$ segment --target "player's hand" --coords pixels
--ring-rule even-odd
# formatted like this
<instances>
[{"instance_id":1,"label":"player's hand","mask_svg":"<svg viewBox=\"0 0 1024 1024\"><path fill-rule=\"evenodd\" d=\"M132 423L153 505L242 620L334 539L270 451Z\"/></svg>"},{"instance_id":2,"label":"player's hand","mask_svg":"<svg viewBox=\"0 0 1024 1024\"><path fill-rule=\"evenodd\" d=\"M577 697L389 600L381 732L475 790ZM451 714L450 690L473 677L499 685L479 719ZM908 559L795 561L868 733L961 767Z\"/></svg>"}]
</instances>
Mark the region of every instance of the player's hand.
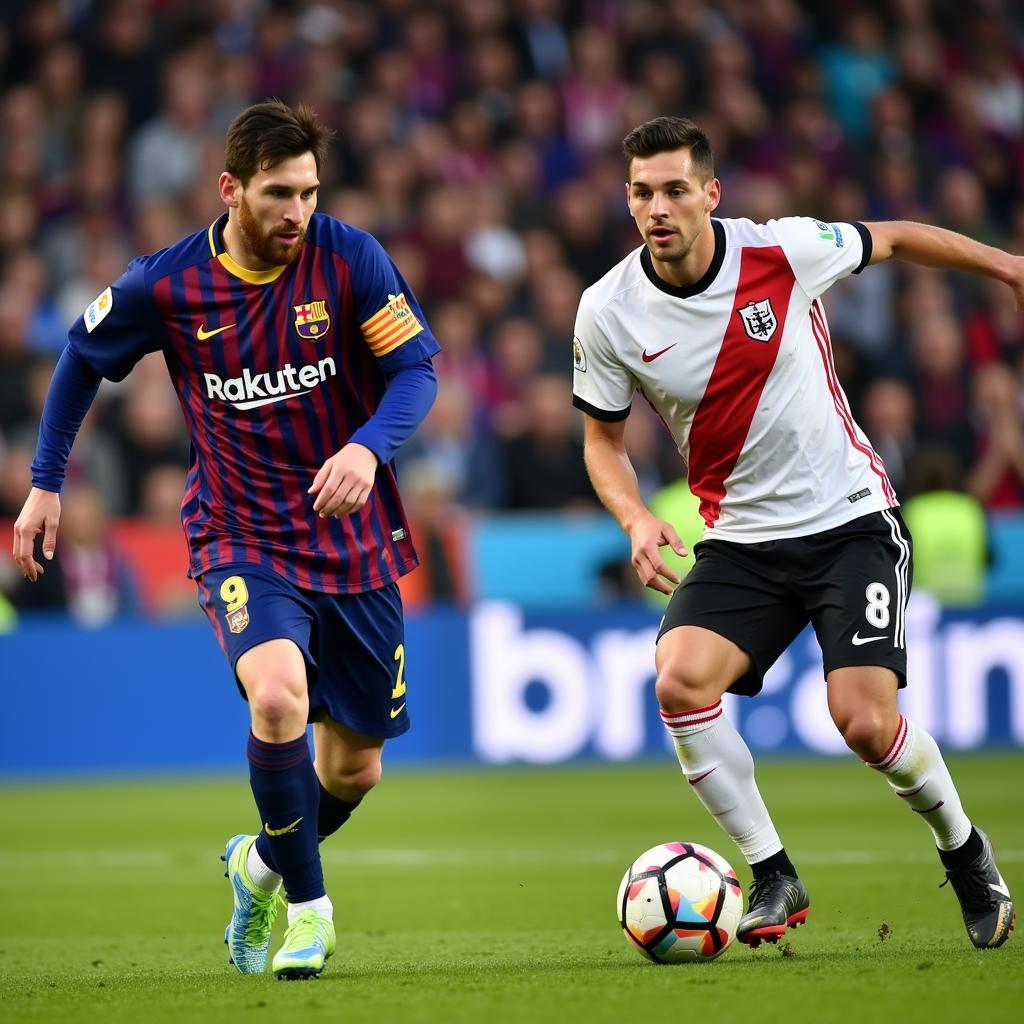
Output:
<instances>
[{"instance_id":1,"label":"player's hand","mask_svg":"<svg viewBox=\"0 0 1024 1024\"><path fill-rule=\"evenodd\" d=\"M369 449L359 443L349 443L327 460L318 472L308 493L316 496L313 508L321 517L340 517L359 510L365 505L374 483L378 462L376 455Z\"/></svg>"},{"instance_id":2,"label":"player's hand","mask_svg":"<svg viewBox=\"0 0 1024 1024\"><path fill-rule=\"evenodd\" d=\"M672 525L649 514L629 529L632 550L631 561L642 584L646 587L670 596L681 579L666 565L660 549L667 545L681 557L685 557L688 552Z\"/></svg>"},{"instance_id":3,"label":"player's hand","mask_svg":"<svg viewBox=\"0 0 1024 1024\"><path fill-rule=\"evenodd\" d=\"M52 559L55 548L60 512L60 501L57 493L33 487L15 523L13 537L13 557L25 578L35 583L39 575L44 573L44 567L34 559L35 538L39 533L43 533L42 555L47 560Z\"/></svg>"}]
</instances>

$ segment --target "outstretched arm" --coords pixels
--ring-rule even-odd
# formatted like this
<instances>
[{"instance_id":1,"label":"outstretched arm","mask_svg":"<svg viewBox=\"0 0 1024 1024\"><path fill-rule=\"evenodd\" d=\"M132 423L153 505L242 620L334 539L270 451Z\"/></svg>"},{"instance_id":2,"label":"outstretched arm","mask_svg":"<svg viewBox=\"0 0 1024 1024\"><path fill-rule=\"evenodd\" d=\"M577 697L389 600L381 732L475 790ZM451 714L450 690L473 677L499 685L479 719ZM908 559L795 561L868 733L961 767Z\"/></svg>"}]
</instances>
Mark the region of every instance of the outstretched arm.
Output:
<instances>
[{"instance_id":1,"label":"outstretched arm","mask_svg":"<svg viewBox=\"0 0 1024 1024\"><path fill-rule=\"evenodd\" d=\"M65 349L54 371L41 419L37 451L32 466L32 488L14 526L13 558L26 579L34 583L44 568L34 557L36 536L43 534L43 557L51 560L55 547L60 514L59 494L64 478L65 469L75 437L99 387L100 379L90 365L69 347Z\"/></svg>"},{"instance_id":2,"label":"outstretched arm","mask_svg":"<svg viewBox=\"0 0 1024 1024\"><path fill-rule=\"evenodd\" d=\"M1016 256L949 230L931 225L906 221L876 222L864 224L871 234L872 251L869 263L873 264L895 258L925 266L976 273L1003 281L1013 289L1019 307L1024 309L1024 257Z\"/></svg>"},{"instance_id":3,"label":"outstretched arm","mask_svg":"<svg viewBox=\"0 0 1024 1024\"><path fill-rule=\"evenodd\" d=\"M599 498L630 538L632 563L643 585L664 594L670 595L681 580L664 562L659 548L668 544L678 555L686 557L687 551L672 525L655 517L643 502L639 492L638 482L623 441L625 420L606 422L584 414L585 431L584 442L585 463L592 483Z\"/></svg>"}]
</instances>

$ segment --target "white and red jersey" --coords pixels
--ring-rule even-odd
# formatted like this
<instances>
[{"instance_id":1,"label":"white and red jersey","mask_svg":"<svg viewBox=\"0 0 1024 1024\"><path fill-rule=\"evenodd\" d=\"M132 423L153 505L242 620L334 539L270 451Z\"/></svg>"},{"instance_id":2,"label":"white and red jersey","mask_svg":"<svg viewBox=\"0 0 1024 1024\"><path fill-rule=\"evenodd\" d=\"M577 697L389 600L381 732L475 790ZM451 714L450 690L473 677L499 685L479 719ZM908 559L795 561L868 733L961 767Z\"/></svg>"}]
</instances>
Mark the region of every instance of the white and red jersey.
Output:
<instances>
[{"instance_id":1,"label":"white and red jersey","mask_svg":"<svg viewBox=\"0 0 1024 1024\"><path fill-rule=\"evenodd\" d=\"M692 286L678 289L657 277L646 245L637 249L582 294L574 340L574 404L594 418L611 421L627 417L635 390L639 390L663 419L688 466L690 488L700 499L707 535L738 542L756 542L818 533L874 511L899 504L881 461L854 420L836 374L821 295L835 280L863 269L871 255L871 236L862 224L831 224L796 216L759 224L743 219L714 219L715 253L706 275Z\"/></svg>"}]
</instances>

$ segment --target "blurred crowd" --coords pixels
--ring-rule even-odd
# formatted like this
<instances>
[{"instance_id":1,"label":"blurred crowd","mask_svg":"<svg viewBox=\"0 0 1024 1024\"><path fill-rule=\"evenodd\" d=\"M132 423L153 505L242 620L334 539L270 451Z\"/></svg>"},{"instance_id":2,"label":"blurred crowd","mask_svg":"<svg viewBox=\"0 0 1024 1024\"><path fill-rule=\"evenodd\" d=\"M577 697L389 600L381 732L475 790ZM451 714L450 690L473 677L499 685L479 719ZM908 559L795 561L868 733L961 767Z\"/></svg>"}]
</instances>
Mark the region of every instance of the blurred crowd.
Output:
<instances>
[{"instance_id":1,"label":"blurred crowd","mask_svg":"<svg viewBox=\"0 0 1024 1024\"><path fill-rule=\"evenodd\" d=\"M320 209L377 235L423 305L444 352L437 359L440 392L434 410L402 457L410 503L442 522L447 508L489 511L597 507L583 468L579 416L570 406L571 340L579 293L640 242L624 202L621 138L631 126L661 113L690 115L710 135L723 188L720 215L758 219L800 213L826 220L927 220L1024 254L1024 8L1010 0L718 0L27 0L4 0L0 46L0 517L16 515L26 494L41 402L69 323L141 252L154 251L211 222L224 210L216 190L225 127L239 110L268 96L310 104L337 134L322 179ZM1024 319L1005 285L889 263L836 285L826 296L840 377L857 415L903 496L916 493L918 455L942 453L950 487L971 494L988 510L1024 510ZM73 452L69 479L100 494L105 514L176 521L187 452L181 417L159 356L151 356L121 386L104 385ZM628 420L627 440L648 497L686 472L664 429L642 404Z\"/></svg>"}]
</instances>

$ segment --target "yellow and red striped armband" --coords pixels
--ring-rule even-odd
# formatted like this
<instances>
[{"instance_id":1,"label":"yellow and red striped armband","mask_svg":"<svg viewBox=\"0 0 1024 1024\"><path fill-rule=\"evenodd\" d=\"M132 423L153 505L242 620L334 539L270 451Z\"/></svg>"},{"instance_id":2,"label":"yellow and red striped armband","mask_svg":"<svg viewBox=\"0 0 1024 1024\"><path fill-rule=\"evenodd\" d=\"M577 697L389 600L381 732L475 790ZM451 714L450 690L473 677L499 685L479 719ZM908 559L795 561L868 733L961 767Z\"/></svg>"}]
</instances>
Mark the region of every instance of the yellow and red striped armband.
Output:
<instances>
[{"instance_id":1,"label":"yellow and red striped armband","mask_svg":"<svg viewBox=\"0 0 1024 1024\"><path fill-rule=\"evenodd\" d=\"M361 325L362 332L372 352L378 357L384 356L424 330L423 326L418 320L409 305L404 293L397 295L389 295L389 302Z\"/></svg>"}]
</instances>

